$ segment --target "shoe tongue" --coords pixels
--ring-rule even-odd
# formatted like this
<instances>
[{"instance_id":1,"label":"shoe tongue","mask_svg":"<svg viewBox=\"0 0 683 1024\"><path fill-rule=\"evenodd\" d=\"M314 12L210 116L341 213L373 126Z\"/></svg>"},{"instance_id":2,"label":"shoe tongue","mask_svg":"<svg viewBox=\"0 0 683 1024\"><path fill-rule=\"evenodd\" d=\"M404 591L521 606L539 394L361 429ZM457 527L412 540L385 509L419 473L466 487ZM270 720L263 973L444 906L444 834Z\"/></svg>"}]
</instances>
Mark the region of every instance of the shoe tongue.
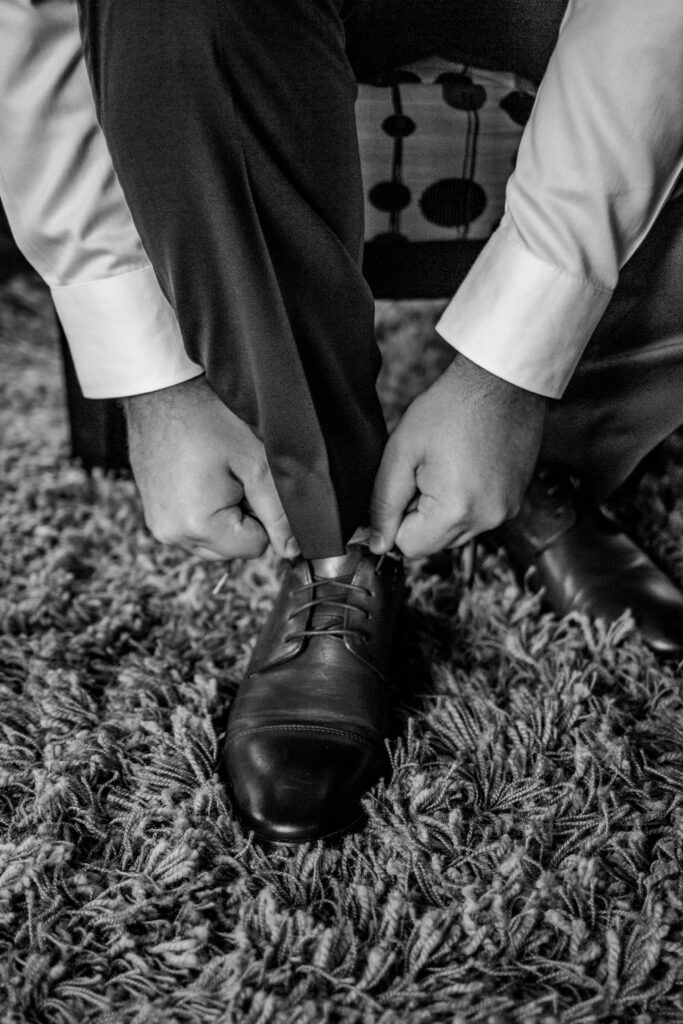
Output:
<instances>
[{"instance_id":1,"label":"shoe tongue","mask_svg":"<svg viewBox=\"0 0 683 1024\"><path fill-rule=\"evenodd\" d=\"M331 579L344 577L348 574L353 574L362 556L362 549L358 546L352 546L345 555L333 556L327 558L313 559L310 564L312 573L315 578Z\"/></svg>"}]
</instances>

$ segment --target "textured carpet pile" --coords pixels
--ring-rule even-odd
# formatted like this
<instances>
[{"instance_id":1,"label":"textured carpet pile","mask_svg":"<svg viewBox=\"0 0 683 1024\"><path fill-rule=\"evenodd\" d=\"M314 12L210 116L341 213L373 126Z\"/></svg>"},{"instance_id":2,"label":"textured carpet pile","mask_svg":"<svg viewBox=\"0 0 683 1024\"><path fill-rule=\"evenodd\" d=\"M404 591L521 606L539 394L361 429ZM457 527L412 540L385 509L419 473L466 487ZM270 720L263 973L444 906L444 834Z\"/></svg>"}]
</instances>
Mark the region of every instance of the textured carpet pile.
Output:
<instances>
[{"instance_id":1,"label":"textured carpet pile","mask_svg":"<svg viewBox=\"0 0 683 1024\"><path fill-rule=\"evenodd\" d=\"M0 1019L3 1024L198 1024L202 1022L398 1024L683 1022L683 698L680 665L660 665L644 648L628 615L610 629L575 615L560 622L514 579L502 555L481 557L470 589L450 555L414 563L400 653L401 671L391 751L394 774L367 797L365 828L338 841L265 851L241 829L214 770L228 708L277 584L279 567L273 558L234 563L222 592L211 593L223 569L158 546L146 533L132 481L87 475L69 460L59 361L49 307L35 281L19 276L0 293ZM621 510L644 543L683 583L683 445L673 438ZM387 359L380 386L390 420L448 358L434 337L432 305L381 308L378 333Z\"/></svg>"}]
</instances>

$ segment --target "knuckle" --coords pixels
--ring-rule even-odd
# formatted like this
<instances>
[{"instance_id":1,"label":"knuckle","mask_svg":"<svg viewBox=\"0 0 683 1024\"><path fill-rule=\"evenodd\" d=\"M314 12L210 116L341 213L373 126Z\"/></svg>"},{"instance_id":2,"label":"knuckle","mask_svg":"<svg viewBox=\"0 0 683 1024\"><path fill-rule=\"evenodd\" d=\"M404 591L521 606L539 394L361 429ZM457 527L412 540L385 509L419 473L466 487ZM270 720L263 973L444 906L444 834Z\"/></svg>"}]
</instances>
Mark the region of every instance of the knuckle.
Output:
<instances>
[{"instance_id":1,"label":"knuckle","mask_svg":"<svg viewBox=\"0 0 683 1024\"><path fill-rule=\"evenodd\" d=\"M180 533L185 538L191 539L196 542L201 541L207 536L207 523L204 517L195 513L190 511L184 516L182 526Z\"/></svg>"},{"instance_id":2,"label":"knuckle","mask_svg":"<svg viewBox=\"0 0 683 1024\"><path fill-rule=\"evenodd\" d=\"M505 512L504 519L508 519L517 516L521 509L524 496L524 491L519 491L507 501Z\"/></svg>"},{"instance_id":3,"label":"knuckle","mask_svg":"<svg viewBox=\"0 0 683 1024\"><path fill-rule=\"evenodd\" d=\"M179 502L171 502L168 507L162 506L148 511L145 515L145 521L148 528L157 541L164 544L182 544L202 542L207 533L207 522L205 516L192 507L183 507Z\"/></svg>"},{"instance_id":4,"label":"knuckle","mask_svg":"<svg viewBox=\"0 0 683 1024\"><path fill-rule=\"evenodd\" d=\"M183 538L182 531L177 530L167 523L160 523L147 521L147 525L150 532L156 541L165 545L172 545L181 543Z\"/></svg>"},{"instance_id":5,"label":"knuckle","mask_svg":"<svg viewBox=\"0 0 683 1024\"><path fill-rule=\"evenodd\" d=\"M509 517L508 507L507 503L499 502L488 507L485 512L479 519L479 531L484 532L492 530L496 528Z\"/></svg>"},{"instance_id":6,"label":"knuckle","mask_svg":"<svg viewBox=\"0 0 683 1024\"><path fill-rule=\"evenodd\" d=\"M449 518L453 527L462 528L468 524L472 517L472 508L471 503L461 499L452 502L449 511Z\"/></svg>"},{"instance_id":7,"label":"knuckle","mask_svg":"<svg viewBox=\"0 0 683 1024\"><path fill-rule=\"evenodd\" d=\"M511 510L514 504L514 503L501 496L493 505L491 511L491 515L495 522L495 526L499 525L512 514Z\"/></svg>"},{"instance_id":8,"label":"knuckle","mask_svg":"<svg viewBox=\"0 0 683 1024\"><path fill-rule=\"evenodd\" d=\"M245 474L249 482L253 485L257 486L262 485L267 481L270 476L270 469L267 462L261 459L254 459L248 466Z\"/></svg>"}]
</instances>

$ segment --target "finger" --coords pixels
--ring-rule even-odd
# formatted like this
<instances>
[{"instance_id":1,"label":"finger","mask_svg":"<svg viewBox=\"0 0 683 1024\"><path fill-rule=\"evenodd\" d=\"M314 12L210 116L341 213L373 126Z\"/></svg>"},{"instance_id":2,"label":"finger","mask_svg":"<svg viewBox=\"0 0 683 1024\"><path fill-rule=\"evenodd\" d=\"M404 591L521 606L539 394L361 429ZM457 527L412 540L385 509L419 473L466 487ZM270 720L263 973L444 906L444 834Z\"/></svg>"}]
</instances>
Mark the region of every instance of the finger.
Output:
<instances>
[{"instance_id":1,"label":"finger","mask_svg":"<svg viewBox=\"0 0 683 1024\"><path fill-rule=\"evenodd\" d=\"M370 507L371 533L369 545L374 554L381 554L390 550L394 546L400 525L407 507L416 494L415 469L390 439L386 446L374 484Z\"/></svg>"},{"instance_id":2,"label":"finger","mask_svg":"<svg viewBox=\"0 0 683 1024\"><path fill-rule=\"evenodd\" d=\"M231 506L217 510L208 518L206 526L201 537L197 537L194 550L198 553L200 549L211 552L219 558L226 559L238 557L250 558L261 556L268 545L268 536L259 521L245 513L241 506Z\"/></svg>"},{"instance_id":3,"label":"finger","mask_svg":"<svg viewBox=\"0 0 683 1024\"><path fill-rule=\"evenodd\" d=\"M300 552L277 491L269 468L267 471L252 481L244 481L245 496L250 508L263 527L276 554L282 557L295 558Z\"/></svg>"},{"instance_id":4,"label":"finger","mask_svg":"<svg viewBox=\"0 0 683 1024\"><path fill-rule=\"evenodd\" d=\"M396 536L396 544L406 557L421 557L437 553L448 547L459 546L465 542L469 534L468 527L465 523L453 522L453 517L448 508L421 496L418 507L406 515L402 521Z\"/></svg>"},{"instance_id":5,"label":"finger","mask_svg":"<svg viewBox=\"0 0 683 1024\"><path fill-rule=\"evenodd\" d=\"M206 561L224 562L226 557L200 545L183 545L190 554L195 555Z\"/></svg>"}]
</instances>

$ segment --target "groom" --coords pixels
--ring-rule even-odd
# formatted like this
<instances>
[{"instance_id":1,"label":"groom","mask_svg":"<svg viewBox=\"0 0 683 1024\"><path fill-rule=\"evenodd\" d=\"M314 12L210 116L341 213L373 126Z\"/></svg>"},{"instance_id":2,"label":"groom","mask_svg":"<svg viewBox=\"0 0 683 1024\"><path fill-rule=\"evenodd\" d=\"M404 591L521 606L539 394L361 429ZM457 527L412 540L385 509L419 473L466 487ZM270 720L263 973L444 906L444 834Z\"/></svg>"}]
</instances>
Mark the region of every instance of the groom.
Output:
<instances>
[{"instance_id":1,"label":"groom","mask_svg":"<svg viewBox=\"0 0 683 1024\"><path fill-rule=\"evenodd\" d=\"M485 3L403 0L169 0L165 3L80 0L81 30L98 120L137 231L174 317L154 291L155 284L132 236L100 138L85 109L73 116L76 74L70 2L0 0L0 11L17 40L23 31L46 43L14 58L35 91L45 82L27 74L32 60L56 70L54 95L71 80L74 94L35 113L35 124L70 128L53 134L45 166L66 146L58 188L51 177L42 216L29 199L46 195L26 181L28 149L41 145L16 116L30 105L13 78L0 132L14 113L8 206L16 233L50 283L87 394L126 394L131 459L150 527L156 536L211 559L259 555L268 543L291 563L231 712L222 764L244 822L265 838L299 842L344 829L359 815L359 799L382 771L387 712L386 678L402 584L401 555L425 555L497 528L521 570L532 570L560 612L576 607L610 618L631 606L648 643L664 655L683 655L683 596L596 506L624 480L647 452L683 421L683 201L675 191L683 166L681 12L679 0L657 0L646 8L636 0L489 0ZM506 215L437 327L458 352L452 365L409 409L388 441L374 388L379 359L373 338L373 303L360 271L362 196L354 117L356 80L434 53L518 73L542 84L508 187ZM65 208L72 215L69 231L53 228Z\"/></svg>"}]
</instances>

